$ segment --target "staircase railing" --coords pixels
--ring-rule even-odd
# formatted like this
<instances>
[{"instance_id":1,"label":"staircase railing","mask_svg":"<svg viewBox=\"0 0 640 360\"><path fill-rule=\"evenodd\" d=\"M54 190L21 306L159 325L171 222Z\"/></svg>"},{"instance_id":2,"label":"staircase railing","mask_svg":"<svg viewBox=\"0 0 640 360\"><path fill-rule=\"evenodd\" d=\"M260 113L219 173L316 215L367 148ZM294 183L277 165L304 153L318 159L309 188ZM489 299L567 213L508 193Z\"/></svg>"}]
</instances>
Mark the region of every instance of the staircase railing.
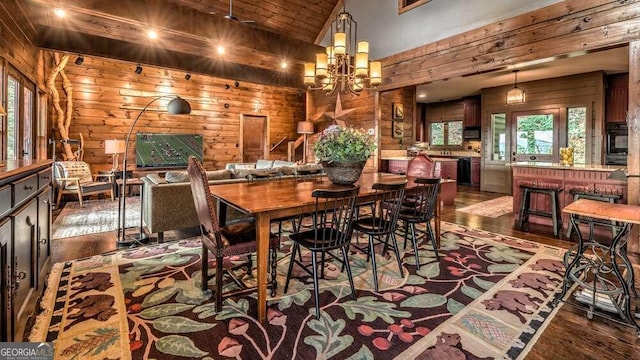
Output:
<instances>
[{"instance_id":1,"label":"staircase railing","mask_svg":"<svg viewBox=\"0 0 640 360\"><path fill-rule=\"evenodd\" d=\"M278 148L281 144L288 140L288 138L289 137L285 136L270 148L270 152L272 152Z\"/></svg>"}]
</instances>

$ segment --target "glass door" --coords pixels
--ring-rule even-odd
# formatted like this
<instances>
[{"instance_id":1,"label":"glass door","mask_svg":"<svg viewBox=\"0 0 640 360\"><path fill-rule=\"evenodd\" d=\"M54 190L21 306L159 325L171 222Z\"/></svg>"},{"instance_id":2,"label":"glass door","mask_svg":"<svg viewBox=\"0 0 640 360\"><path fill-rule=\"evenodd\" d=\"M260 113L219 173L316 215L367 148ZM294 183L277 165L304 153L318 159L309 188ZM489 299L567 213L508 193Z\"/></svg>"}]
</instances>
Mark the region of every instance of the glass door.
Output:
<instances>
[{"instance_id":1,"label":"glass door","mask_svg":"<svg viewBox=\"0 0 640 360\"><path fill-rule=\"evenodd\" d=\"M541 162L557 162L559 131L558 109L551 110L544 110L521 112L514 112L511 116L511 137L512 135L511 147L512 161Z\"/></svg>"}]
</instances>

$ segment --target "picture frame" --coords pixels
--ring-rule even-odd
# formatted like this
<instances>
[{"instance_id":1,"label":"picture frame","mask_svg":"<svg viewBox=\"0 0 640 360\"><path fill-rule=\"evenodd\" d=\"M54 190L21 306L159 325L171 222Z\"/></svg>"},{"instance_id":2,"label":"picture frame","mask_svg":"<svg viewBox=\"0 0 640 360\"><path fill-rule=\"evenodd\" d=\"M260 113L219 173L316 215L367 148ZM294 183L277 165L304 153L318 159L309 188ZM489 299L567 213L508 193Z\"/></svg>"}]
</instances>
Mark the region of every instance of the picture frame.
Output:
<instances>
[{"instance_id":1,"label":"picture frame","mask_svg":"<svg viewBox=\"0 0 640 360\"><path fill-rule=\"evenodd\" d=\"M392 105L392 119L396 121L402 121L404 118L404 111L403 104L394 102Z\"/></svg>"},{"instance_id":2,"label":"picture frame","mask_svg":"<svg viewBox=\"0 0 640 360\"><path fill-rule=\"evenodd\" d=\"M404 132L403 124L402 122L394 121L392 123L392 138L403 138Z\"/></svg>"}]
</instances>

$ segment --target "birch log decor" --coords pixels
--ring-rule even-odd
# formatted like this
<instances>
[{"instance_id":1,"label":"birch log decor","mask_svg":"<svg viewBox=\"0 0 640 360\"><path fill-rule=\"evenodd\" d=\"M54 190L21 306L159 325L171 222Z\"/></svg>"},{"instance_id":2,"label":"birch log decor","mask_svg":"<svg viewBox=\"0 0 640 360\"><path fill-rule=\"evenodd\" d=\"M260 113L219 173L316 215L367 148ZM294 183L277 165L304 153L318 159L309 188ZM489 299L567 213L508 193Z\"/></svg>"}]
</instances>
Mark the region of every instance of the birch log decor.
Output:
<instances>
[{"instance_id":1,"label":"birch log decor","mask_svg":"<svg viewBox=\"0 0 640 360\"><path fill-rule=\"evenodd\" d=\"M52 97L52 103L55 110L55 117L58 130L61 136L63 147L62 155L64 160L77 160L76 156L72 150L70 144L65 140L69 140L69 129L72 117L73 101L73 86L64 72L64 68L68 62L69 56L64 54L61 58L57 52L54 56L55 65L48 77L46 83L48 89ZM66 114L60 104L60 98L59 93L56 87L56 79L58 74L62 76L63 88L67 98L66 109Z\"/></svg>"}]
</instances>

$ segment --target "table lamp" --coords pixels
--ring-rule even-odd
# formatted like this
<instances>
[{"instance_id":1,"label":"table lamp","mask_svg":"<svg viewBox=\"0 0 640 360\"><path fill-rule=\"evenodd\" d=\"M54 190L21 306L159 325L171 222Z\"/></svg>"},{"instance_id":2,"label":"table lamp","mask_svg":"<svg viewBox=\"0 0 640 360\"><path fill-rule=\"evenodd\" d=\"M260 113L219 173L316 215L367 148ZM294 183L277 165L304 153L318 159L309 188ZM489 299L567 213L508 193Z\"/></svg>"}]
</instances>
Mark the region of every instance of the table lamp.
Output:
<instances>
[{"instance_id":1,"label":"table lamp","mask_svg":"<svg viewBox=\"0 0 640 360\"><path fill-rule=\"evenodd\" d=\"M297 123L297 133L300 134L304 134L303 153L303 162L306 163L307 159L307 136L314 133L314 127L312 122L308 121L302 121Z\"/></svg>"},{"instance_id":2,"label":"table lamp","mask_svg":"<svg viewBox=\"0 0 640 360\"><path fill-rule=\"evenodd\" d=\"M115 173L118 168L118 161L119 155L125 152L125 140L118 140L112 139L114 140L105 140L105 154L112 155L112 163L113 165L111 171Z\"/></svg>"}]
</instances>

